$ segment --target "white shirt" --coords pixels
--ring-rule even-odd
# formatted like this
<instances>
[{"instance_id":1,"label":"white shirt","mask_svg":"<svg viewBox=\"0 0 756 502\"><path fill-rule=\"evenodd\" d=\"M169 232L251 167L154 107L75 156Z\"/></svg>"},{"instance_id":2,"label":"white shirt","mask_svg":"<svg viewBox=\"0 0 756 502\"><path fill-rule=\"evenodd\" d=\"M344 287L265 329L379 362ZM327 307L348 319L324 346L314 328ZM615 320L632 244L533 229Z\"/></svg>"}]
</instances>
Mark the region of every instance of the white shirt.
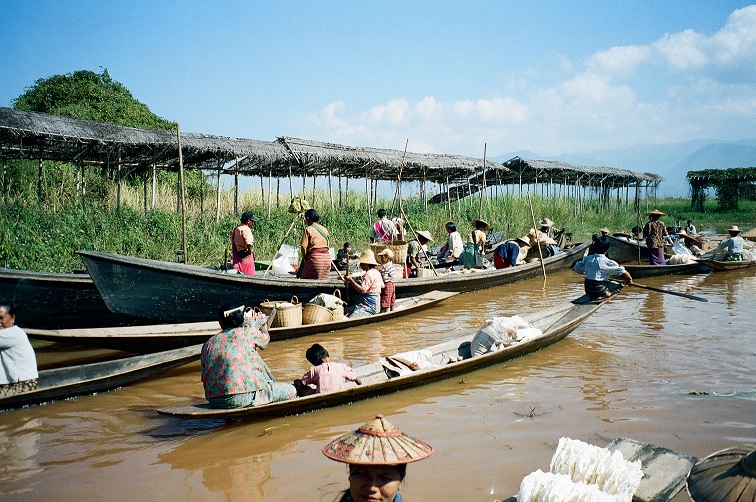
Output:
<instances>
[{"instance_id":1,"label":"white shirt","mask_svg":"<svg viewBox=\"0 0 756 502\"><path fill-rule=\"evenodd\" d=\"M0 384L8 384L38 378L37 365L34 351L25 332L19 327L15 325L9 328L0 329Z\"/></svg>"},{"instance_id":2,"label":"white shirt","mask_svg":"<svg viewBox=\"0 0 756 502\"><path fill-rule=\"evenodd\" d=\"M464 247L461 236L456 230L455 232L451 232L448 236L447 244L448 248L445 254L442 258L446 258L451 255L454 259L458 259L463 251Z\"/></svg>"},{"instance_id":3,"label":"white shirt","mask_svg":"<svg viewBox=\"0 0 756 502\"><path fill-rule=\"evenodd\" d=\"M626 269L613 260L606 257L605 254L598 254L588 255L574 265L573 270L578 273L584 273L586 279L598 281L607 280L610 275L620 275L625 273Z\"/></svg>"}]
</instances>

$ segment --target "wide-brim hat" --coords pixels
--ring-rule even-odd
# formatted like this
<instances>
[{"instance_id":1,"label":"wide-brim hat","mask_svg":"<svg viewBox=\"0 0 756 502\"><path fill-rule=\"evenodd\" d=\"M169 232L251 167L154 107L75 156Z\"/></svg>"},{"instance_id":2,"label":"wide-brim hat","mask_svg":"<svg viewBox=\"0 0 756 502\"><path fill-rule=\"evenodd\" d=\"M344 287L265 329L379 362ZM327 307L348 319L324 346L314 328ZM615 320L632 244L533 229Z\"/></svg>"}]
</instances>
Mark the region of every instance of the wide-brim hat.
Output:
<instances>
[{"instance_id":1,"label":"wide-brim hat","mask_svg":"<svg viewBox=\"0 0 756 502\"><path fill-rule=\"evenodd\" d=\"M474 219L476 220L472 220L472 225L476 228L480 227L480 226L484 227L484 230L488 230L490 229L490 225L484 220L480 219Z\"/></svg>"},{"instance_id":2,"label":"wide-brim hat","mask_svg":"<svg viewBox=\"0 0 756 502\"><path fill-rule=\"evenodd\" d=\"M609 234L610 232L610 230L606 227L602 227L602 228L598 230L602 233Z\"/></svg>"},{"instance_id":3,"label":"wide-brim hat","mask_svg":"<svg viewBox=\"0 0 756 502\"><path fill-rule=\"evenodd\" d=\"M369 249L363 251L360 255L355 261L355 263L361 264L376 265L380 264L376 261L374 252Z\"/></svg>"},{"instance_id":4,"label":"wide-brim hat","mask_svg":"<svg viewBox=\"0 0 756 502\"><path fill-rule=\"evenodd\" d=\"M434 242L434 241L431 235L428 231L420 230L419 230L415 233L419 236L424 238L430 242Z\"/></svg>"},{"instance_id":5,"label":"wide-brim hat","mask_svg":"<svg viewBox=\"0 0 756 502\"><path fill-rule=\"evenodd\" d=\"M756 490L756 444L749 444L718 451L697 462L691 469L686 482L688 494L692 500L697 502L704 501L710 502L725 501L737 502L754 501L753 496Z\"/></svg>"},{"instance_id":6,"label":"wide-brim hat","mask_svg":"<svg viewBox=\"0 0 756 502\"><path fill-rule=\"evenodd\" d=\"M732 227L728 228L728 232L735 232L739 233L740 231L739 227L736 225L732 225L730 226Z\"/></svg>"},{"instance_id":7,"label":"wide-brim hat","mask_svg":"<svg viewBox=\"0 0 756 502\"><path fill-rule=\"evenodd\" d=\"M530 246L531 244L530 240L528 236L521 236L523 237L518 237L514 239L517 241L519 241L524 243Z\"/></svg>"},{"instance_id":8,"label":"wide-brim hat","mask_svg":"<svg viewBox=\"0 0 756 502\"><path fill-rule=\"evenodd\" d=\"M404 433L379 414L375 419L363 425L355 431L343 435L331 441L322 447L322 452L330 459L349 464L372 465L389 465L404 464L424 459L431 455L434 450L432 446Z\"/></svg>"},{"instance_id":9,"label":"wide-brim hat","mask_svg":"<svg viewBox=\"0 0 756 502\"><path fill-rule=\"evenodd\" d=\"M659 209L654 209L654 210L647 212L646 215L651 216L655 215L662 216L666 216L666 213L664 213L658 210Z\"/></svg>"},{"instance_id":10,"label":"wide-brim hat","mask_svg":"<svg viewBox=\"0 0 756 502\"><path fill-rule=\"evenodd\" d=\"M544 218L538 222L541 227L552 227L554 224L554 222L548 218Z\"/></svg>"}]
</instances>

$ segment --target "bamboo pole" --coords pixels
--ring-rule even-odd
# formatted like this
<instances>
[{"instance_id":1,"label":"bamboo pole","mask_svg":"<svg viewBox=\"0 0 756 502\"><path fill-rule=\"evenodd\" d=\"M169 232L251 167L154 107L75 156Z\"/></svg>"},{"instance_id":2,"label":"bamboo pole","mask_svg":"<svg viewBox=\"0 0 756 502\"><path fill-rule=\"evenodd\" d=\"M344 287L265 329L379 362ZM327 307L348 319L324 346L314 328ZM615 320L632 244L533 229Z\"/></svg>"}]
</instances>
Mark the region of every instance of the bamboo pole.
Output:
<instances>
[{"instance_id":1,"label":"bamboo pole","mask_svg":"<svg viewBox=\"0 0 756 502\"><path fill-rule=\"evenodd\" d=\"M117 210L120 211L121 195L122 168L121 161L122 163L120 145L118 146L117 169Z\"/></svg>"},{"instance_id":2,"label":"bamboo pole","mask_svg":"<svg viewBox=\"0 0 756 502\"><path fill-rule=\"evenodd\" d=\"M42 189L43 167L43 162L41 158L39 159L38 174L38 181L37 188L38 202L41 206L42 202Z\"/></svg>"},{"instance_id":3,"label":"bamboo pole","mask_svg":"<svg viewBox=\"0 0 756 502\"><path fill-rule=\"evenodd\" d=\"M222 167L224 163L223 160L219 160L218 162L216 184L216 217L215 219L217 223L220 219L221 201L221 181Z\"/></svg>"},{"instance_id":4,"label":"bamboo pole","mask_svg":"<svg viewBox=\"0 0 756 502\"><path fill-rule=\"evenodd\" d=\"M238 206L239 184L238 159L238 155L235 159L234 174L234 215L238 217Z\"/></svg>"},{"instance_id":5,"label":"bamboo pole","mask_svg":"<svg viewBox=\"0 0 756 502\"><path fill-rule=\"evenodd\" d=\"M152 190L151 209L155 209L157 193L156 164L157 163L153 162L152 169L152 184L151 188Z\"/></svg>"},{"instance_id":6,"label":"bamboo pole","mask_svg":"<svg viewBox=\"0 0 756 502\"><path fill-rule=\"evenodd\" d=\"M186 203L184 187L184 176L183 161L181 141L180 128L179 124L176 122L177 132L178 151L179 169L179 180L181 204L182 226L183 261L185 265L187 262L187 247L186 224Z\"/></svg>"},{"instance_id":7,"label":"bamboo pole","mask_svg":"<svg viewBox=\"0 0 756 502\"><path fill-rule=\"evenodd\" d=\"M335 206L334 203L333 189L332 168L329 168L328 181L331 210L333 210Z\"/></svg>"},{"instance_id":8,"label":"bamboo pole","mask_svg":"<svg viewBox=\"0 0 756 502\"><path fill-rule=\"evenodd\" d=\"M532 218L534 231L536 239L536 245L538 249L540 260L544 281L544 288L546 283L546 275L545 266L543 261L543 257L542 250L540 245L539 232L536 222L530 193L528 190L527 196L530 209L531 216Z\"/></svg>"},{"instance_id":9,"label":"bamboo pole","mask_svg":"<svg viewBox=\"0 0 756 502\"><path fill-rule=\"evenodd\" d=\"M390 217L394 217L394 210L397 199L400 195L400 185L402 177L405 160L408 144L408 138L405 143L405 147L397 179L397 182L393 199L390 212L389 213ZM400 208L401 210L401 203Z\"/></svg>"},{"instance_id":10,"label":"bamboo pole","mask_svg":"<svg viewBox=\"0 0 756 502\"><path fill-rule=\"evenodd\" d=\"M482 189L480 193L480 199L478 217L480 219L482 219L482 215L483 199L486 188L486 143L484 143L484 157L483 161L482 184Z\"/></svg>"},{"instance_id":11,"label":"bamboo pole","mask_svg":"<svg viewBox=\"0 0 756 502\"><path fill-rule=\"evenodd\" d=\"M275 255L284 243L294 226L299 219L303 218L303 213L299 212L294 218L290 226L284 235L275 251L273 258L264 272L263 277L267 277L269 271L272 266L273 259L275 259Z\"/></svg>"},{"instance_id":12,"label":"bamboo pole","mask_svg":"<svg viewBox=\"0 0 756 502\"><path fill-rule=\"evenodd\" d=\"M147 193L148 175L147 170L145 167L143 174L143 211L146 216L148 210L147 205L148 207L147 198L148 194Z\"/></svg>"},{"instance_id":13,"label":"bamboo pole","mask_svg":"<svg viewBox=\"0 0 756 502\"><path fill-rule=\"evenodd\" d=\"M268 181L268 218L272 217L271 216L272 204L272 170L269 170Z\"/></svg>"}]
</instances>

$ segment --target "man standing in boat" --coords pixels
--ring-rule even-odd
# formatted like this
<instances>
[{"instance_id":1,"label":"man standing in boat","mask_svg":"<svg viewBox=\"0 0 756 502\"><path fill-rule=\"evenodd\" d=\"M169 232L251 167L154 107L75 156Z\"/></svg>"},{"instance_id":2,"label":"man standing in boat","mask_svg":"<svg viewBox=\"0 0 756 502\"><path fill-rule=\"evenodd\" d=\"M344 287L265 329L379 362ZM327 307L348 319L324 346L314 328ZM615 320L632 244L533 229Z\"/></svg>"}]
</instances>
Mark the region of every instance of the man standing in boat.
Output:
<instances>
[{"instance_id":1,"label":"man standing in boat","mask_svg":"<svg viewBox=\"0 0 756 502\"><path fill-rule=\"evenodd\" d=\"M256 275L253 249L254 239L251 228L259 218L251 211L244 211L241 216L241 224L234 228L231 238L232 252L232 265L234 269L246 275Z\"/></svg>"},{"instance_id":2,"label":"man standing in boat","mask_svg":"<svg viewBox=\"0 0 756 502\"><path fill-rule=\"evenodd\" d=\"M323 226L318 223L320 217L316 210L311 208L305 211L304 215L305 225L300 243L300 247L303 259L297 276L302 279L311 279L324 280L328 279L328 275L331 268L331 258L329 252L330 242L330 238L328 230Z\"/></svg>"},{"instance_id":3,"label":"man standing in boat","mask_svg":"<svg viewBox=\"0 0 756 502\"><path fill-rule=\"evenodd\" d=\"M387 211L382 208L378 210L377 215L379 219L374 224L370 233L370 243L381 242L389 242L396 239L397 235L397 229L395 223L387 218Z\"/></svg>"}]
</instances>

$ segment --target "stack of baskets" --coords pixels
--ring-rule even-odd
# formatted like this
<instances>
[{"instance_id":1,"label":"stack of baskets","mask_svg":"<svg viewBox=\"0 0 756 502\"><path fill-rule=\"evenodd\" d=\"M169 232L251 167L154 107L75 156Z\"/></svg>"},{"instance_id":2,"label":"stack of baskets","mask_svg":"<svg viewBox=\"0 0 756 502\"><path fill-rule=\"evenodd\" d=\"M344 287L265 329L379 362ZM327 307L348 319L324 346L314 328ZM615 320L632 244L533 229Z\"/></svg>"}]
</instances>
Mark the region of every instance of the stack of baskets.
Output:
<instances>
[{"instance_id":1,"label":"stack of baskets","mask_svg":"<svg viewBox=\"0 0 756 502\"><path fill-rule=\"evenodd\" d=\"M303 307L296 296L293 296L290 302L274 301L266 301L260 304L260 310L267 315L270 315L275 308L277 313L270 326L271 328L284 327L300 327L303 323Z\"/></svg>"},{"instance_id":2,"label":"stack of baskets","mask_svg":"<svg viewBox=\"0 0 756 502\"><path fill-rule=\"evenodd\" d=\"M333 295L319 294L309 302L303 306L302 317L302 323L306 325L309 324L318 324L331 322L340 320L344 318L344 303L341 299L341 294L339 290L335 290Z\"/></svg>"},{"instance_id":3,"label":"stack of baskets","mask_svg":"<svg viewBox=\"0 0 756 502\"><path fill-rule=\"evenodd\" d=\"M408 246L406 241L402 240L393 240L386 242L383 241L370 244L370 247L376 256L385 249L390 249L393 253L394 257L392 261L395 264L404 264L407 260L407 250Z\"/></svg>"}]
</instances>

